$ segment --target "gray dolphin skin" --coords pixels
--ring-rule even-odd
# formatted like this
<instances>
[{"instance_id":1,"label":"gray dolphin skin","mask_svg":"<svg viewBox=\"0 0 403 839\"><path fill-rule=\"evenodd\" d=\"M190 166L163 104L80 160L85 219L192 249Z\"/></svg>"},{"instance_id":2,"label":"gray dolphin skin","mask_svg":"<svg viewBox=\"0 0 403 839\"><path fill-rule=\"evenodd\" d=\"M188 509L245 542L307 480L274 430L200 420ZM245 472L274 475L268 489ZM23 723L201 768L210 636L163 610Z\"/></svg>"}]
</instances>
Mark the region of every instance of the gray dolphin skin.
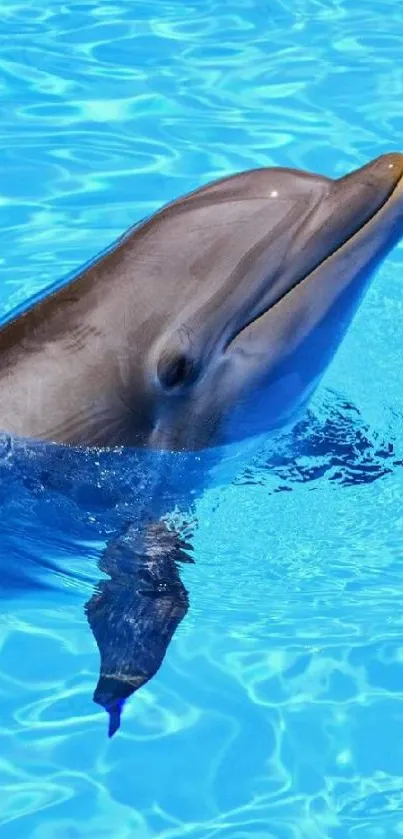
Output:
<instances>
[{"instance_id":1,"label":"gray dolphin skin","mask_svg":"<svg viewBox=\"0 0 403 839\"><path fill-rule=\"evenodd\" d=\"M403 155L389 154L338 180L287 169L258 169L226 178L177 200L137 227L69 283L2 327L0 334L0 428L19 436L80 445L117 445L184 450L215 446L285 425L305 405L338 346L376 266L403 234Z\"/></svg>"},{"instance_id":2,"label":"gray dolphin skin","mask_svg":"<svg viewBox=\"0 0 403 839\"><path fill-rule=\"evenodd\" d=\"M153 479L141 503L136 499L137 518L105 551L99 567L111 579L101 582L85 609L100 651L101 673L94 699L110 712L110 735L118 729L123 701L158 670L172 635L188 607L187 593L180 580L177 563L189 561L186 544L148 511L152 494L160 499L167 480L167 454L176 468L181 453L228 451L227 444L291 426L302 413L341 341L377 266L403 235L403 154L386 154L339 180L282 168L258 169L224 178L175 201L141 223L73 279L6 323L0 331L0 429L18 438L57 443L64 452L76 447L132 447L145 456L156 454Z\"/></svg>"}]
</instances>

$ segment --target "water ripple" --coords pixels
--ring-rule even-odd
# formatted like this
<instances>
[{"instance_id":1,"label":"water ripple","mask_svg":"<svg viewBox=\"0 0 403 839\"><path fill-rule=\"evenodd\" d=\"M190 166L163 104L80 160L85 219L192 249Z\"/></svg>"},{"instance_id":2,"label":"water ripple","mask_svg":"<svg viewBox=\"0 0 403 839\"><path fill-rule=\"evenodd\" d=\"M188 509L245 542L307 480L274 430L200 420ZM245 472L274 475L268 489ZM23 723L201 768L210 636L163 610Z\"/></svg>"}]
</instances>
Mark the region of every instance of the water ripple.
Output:
<instances>
[{"instance_id":1,"label":"water ripple","mask_svg":"<svg viewBox=\"0 0 403 839\"><path fill-rule=\"evenodd\" d=\"M124 503L103 477L97 499L82 476L73 499L60 486L47 493L29 467L30 488L22 490L13 470L0 474L3 585L0 627L1 779L0 834L9 839L133 839L264 839L396 839L403 834L402 734L402 471L399 466L403 408L401 381L402 249L397 249L384 267L327 378L328 384L361 409L366 447L352 458L339 453L352 428L338 412L338 436L326 435L326 417L316 408L314 428L298 437L298 454L275 462L267 449L231 487L210 489L196 502L195 563L182 572L192 602L158 674L126 708L123 731L108 743L103 715L90 701L98 667L97 651L82 611L108 531L125 515ZM30 0L5 4L0 21L0 132L1 316L79 266L135 222L167 201L213 177L260 165L300 166L337 176L385 151L401 150L403 133L401 49L403 22L399 0L370 4L360 0L231 1L157 0L51 3ZM46 561L53 569L53 589L26 589L26 579ZM327 451L317 448L325 436Z\"/></svg>"}]
</instances>

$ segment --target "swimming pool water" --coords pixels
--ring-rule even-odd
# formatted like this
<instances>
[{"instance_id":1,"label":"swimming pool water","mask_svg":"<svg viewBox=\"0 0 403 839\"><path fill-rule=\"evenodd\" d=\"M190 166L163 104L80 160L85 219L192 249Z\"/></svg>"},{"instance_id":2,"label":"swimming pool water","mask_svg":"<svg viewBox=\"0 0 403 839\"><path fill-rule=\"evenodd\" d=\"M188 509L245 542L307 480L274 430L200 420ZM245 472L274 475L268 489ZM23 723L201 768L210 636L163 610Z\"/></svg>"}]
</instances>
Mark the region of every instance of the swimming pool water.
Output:
<instances>
[{"instance_id":1,"label":"swimming pool water","mask_svg":"<svg viewBox=\"0 0 403 839\"><path fill-rule=\"evenodd\" d=\"M1 653L0 662L0 835L6 839L183 839L392 839L403 835L403 576L402 455L403 249L399 247L382 268L318 394L307 427L277 461L265 448L232 485L207 489L194 503L199 526L193 538L195 564L183 569L191 607L177 631L159 673L126 705L121 732L108 741L105 715L91 700L98 673L98 653L82 610L98 573L96 562L107 538L109 477L98 496L87 487L80 501L81 518L31 481L21 493L13 461L7 468L7 447L0 446ZM255 2L251 0L191 3L174 0L62 3L29 1L2 6L0 68L0 311L3 315L95 255L134 222L172 198L215 177L259 165L298 166L337 176L386 151L403 150L403 21L399 0ZM60 570L44 574L55 588L40 588L37 571L46 561Z\"/></svg>"}]
</instances>

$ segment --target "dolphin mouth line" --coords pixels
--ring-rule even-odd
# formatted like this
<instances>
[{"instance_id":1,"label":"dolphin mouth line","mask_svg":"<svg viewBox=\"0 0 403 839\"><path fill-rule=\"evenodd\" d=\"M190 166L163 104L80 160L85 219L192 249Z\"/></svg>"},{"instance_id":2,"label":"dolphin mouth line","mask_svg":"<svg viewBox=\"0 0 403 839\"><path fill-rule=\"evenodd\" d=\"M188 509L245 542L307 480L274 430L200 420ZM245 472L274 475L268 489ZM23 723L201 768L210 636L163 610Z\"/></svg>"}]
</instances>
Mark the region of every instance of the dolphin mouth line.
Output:
<instances>
[{"instance_id":1,"label":"dolphin mouth line","mask_svg":"<svg viewBox=\"0 0 403 839\"><path fill-rule=\"evenodd\" d=\"M351 234L337 245L334 249L330 250L326 255L305 274L298 279L271 303L248 320L238 329L233 333L229 337L223 348L223 354L231 350L231 345L250 327L272 310L283 300L305 281L330 258L344 247L360 232L383 210L393 197L395 193L403 183L403 175L400 175L396 182L392 185L388 194L382 200L371 215L367 217L364 223L351 232Z\"/></svg>"}]
</instances>

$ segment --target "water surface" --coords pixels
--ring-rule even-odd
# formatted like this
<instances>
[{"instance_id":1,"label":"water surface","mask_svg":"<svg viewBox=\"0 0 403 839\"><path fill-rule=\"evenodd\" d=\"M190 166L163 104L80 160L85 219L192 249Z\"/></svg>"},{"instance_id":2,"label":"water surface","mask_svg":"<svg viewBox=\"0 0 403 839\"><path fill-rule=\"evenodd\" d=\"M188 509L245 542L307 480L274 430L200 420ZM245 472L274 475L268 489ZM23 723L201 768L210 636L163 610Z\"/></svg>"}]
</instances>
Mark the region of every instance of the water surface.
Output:
<instances>
[{"instance_id":1,"label":"water surface","mask_svg":"<svg viewBox=\"0 0 403 839\"><path fill-rule=\"evenodd\" d=\"M231 486L207 489L194 502L199 528L193 538L193 563L182 571L191 602L158 675L126 706L122 731L108 741L105 715L91 700L98 673L98 653L82 609L98 576L97 561L124 503L109 474L102 485L110 500L102 507L87 487L73 504L63 493L33 484L22 487L1 448L1 542L2 588L0 682L1 783L0 834L8 839L183 839L392 839L403 835L402 453L403 251L398 247L383 266L319 392L308 423L277 463L265 448ZM290 5L279 2L132 2L27 3L3 6L0 27L0 187L1 273L0 312L3 316L87 261L131 225L169 200L215 177L261 165L299 166L336 177L386 151L403 150L402 14L398 0L380 2L299 0ZM59 570L38 574L46 562Z\"/></svg>"}]
</instances>

